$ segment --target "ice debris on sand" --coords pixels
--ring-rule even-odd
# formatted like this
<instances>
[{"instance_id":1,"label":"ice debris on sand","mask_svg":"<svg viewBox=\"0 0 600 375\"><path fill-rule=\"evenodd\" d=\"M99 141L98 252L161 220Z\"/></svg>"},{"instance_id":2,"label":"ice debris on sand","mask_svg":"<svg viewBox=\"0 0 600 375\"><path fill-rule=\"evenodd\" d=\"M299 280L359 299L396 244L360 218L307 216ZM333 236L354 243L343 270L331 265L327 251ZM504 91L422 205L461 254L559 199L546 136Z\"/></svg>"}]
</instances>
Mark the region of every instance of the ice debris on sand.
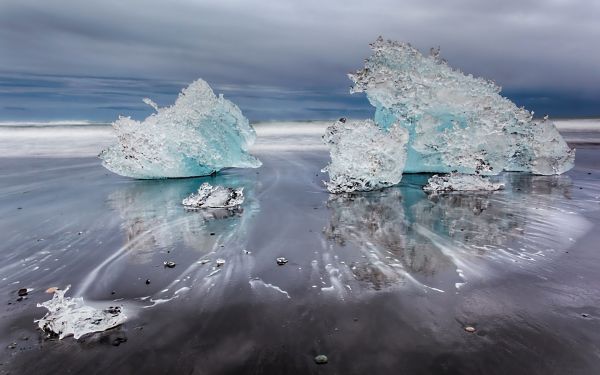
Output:
<instances>
[{"instance_id":1,"label":"ice debris on sand","mask_svg":"<svg viewBox=\"0 0 600 375\"><path fill-rule=\"evenodd\" d=\"M46 332L57 335L60 339L72 335L77 339L88 333L99 332L104 331L122 324L126 321L126 317L120 307L110 307L104 310L100 310L84 304L83 298L79 297L73 298L64 296L69 289L69 287L63 290L56 290L52 299L36 306L41 307L45 307L48 311L45 316L38 321L39 328Z\"/></svg>"},{"instance_id":2,"label":"ice debris on sand","mask_svg":"<svg viewBox=\"0 0 600 375\"><path fill-rule=\"evenodd\" d=\"M254 141L257 134L237 106L221 95L216 96L208 84L200 79L183 89L173 106L159 108L152 100L145 98L144 102L154 108L156 112L140 122L127 117L121 117L112 124L119 142L102 151L99 156L103 161L103 166L115 173L125 176L142 179L170 178L208 175L227 167L254 168L261 166L261 162L246 151Z\"/></svg>"},{"instance_id":3,"label":"ice debris on sand","mask_svg":"<svg viewBox=\"0 0 600 375\"><path fill-rule=\"evenodd\" d=\"M488 178L477 175L460 174L456 173L452 173L447 175L434 175L429 179L427 184L422 189L430 193L439 192L462 191L494 191L504 189L504 184L491 182Z\"/></svg>"},{"instance_id":4,"label":"ice debris on sand","mask_svg":"<svg viewBox=\"0 0 600 375\"><path fill-rule=\"evenodd\" d=\"M356 121L348 121L341 119L328 127L323 138L325 142L329 146L331 161L322 171L328 172L330 181L325 183L328 191L335 193L373 190L394 185L400 182L406 158L407 131L399 125L392 125L386 128L380 128L372 120Z\"/></svg>"},{"instance_id":5,"label":"ice debris on sand","mask_svg":"<svg viewBox=\"0 0 600 375\"><path fill-rule=\"evenodd\" d=\"M244 200L243 188L233 188L221 186L213 186L208 183L203 183L199 188L197 193L193 193L182 201L183 205L189 208L235 208L242 204Z\"/></svg>"},{"instance_id":6,"label":"ice debris on sand","mask_svg":"<svg viewBox=\"0 0 600 375\"><path fill-rule=\"evenodd\" d=\"M383 40L380 36L371 46L374 52L367 60L364 68L349 76L354 83L351 93L365 92L370 103L376 107L375 122L336 124L331 127L325 137L331 148L332 164L326 168L330 174L328 188L331 192L369 190L398 183L402 173L432 172L494 175L503 171L520 171L543 175L561 174L574 166L575 150L570 149L553 124L547 120L533 121L533 114L499 95L501 88L490 81L468 75L450 67L439 55L439 51L434 49L429 56L425 56L409 44ZM382 129L377 130L374 123Z\"/></svg>"}]
</instances>

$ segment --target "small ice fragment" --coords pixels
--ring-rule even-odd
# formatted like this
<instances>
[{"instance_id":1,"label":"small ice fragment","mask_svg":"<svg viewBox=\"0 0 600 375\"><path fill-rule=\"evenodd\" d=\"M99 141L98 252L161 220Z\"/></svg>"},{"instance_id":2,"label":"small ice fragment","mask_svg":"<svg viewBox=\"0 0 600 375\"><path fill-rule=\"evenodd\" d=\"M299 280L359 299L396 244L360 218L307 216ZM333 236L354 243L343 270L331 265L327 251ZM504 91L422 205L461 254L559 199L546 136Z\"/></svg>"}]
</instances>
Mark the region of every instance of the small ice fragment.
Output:
<instances>
[{"instance_id":1,"label":"small ice fragment","mask_svg":"<svg viewBox=\"0 0 600 375\"><path fill-rule=\"evenodd\" d=\"M148 98L143 98L142 101L146 104L150 106L157 112L159 111L159 107L158 106L155 102Z\"/></svg>"},{"instance_id":2,"label":"small ice fragment","mask_svg":"<svg viewBox=\"0 0 600 375\"><path fill-rule=\"evenodd\" d=\"M193 193L182 201L182 204L187 207L194 208L234 208L242 204L244 200L243 188L232 188L220 186L216 186L214 187L208 183L203 183L199 188L197 193Z\"/></svg>"},{"instance_id":3,"label":"small ice fragment","mask_svg":"<svg viewBox=\"0 0 600 375\"><path fill-rule=\"evenodd\" d=\"M64 290L56 290L51 300L45 302L37 305L39 307L45 307L48 311L45 316L38 321L39 328L46 332L58 335L60 340L72 334L76 340L85 334L104 331L117 326L125 322L126 318L120 306L112 306L104 310L100 310L84 304L83 298L79 297L75 298L67 297L63 295L69 290L70 285Z\"/></svg>"},{"instance_id":4,"label":"small ice fragment","mask_svg":"<svg viewBox=\"0 0 600 375\"><path fill-rule=\"evenodd\" d=\"M218 268L219 267L225 264L225 260L221 258L220 258L216 260L216 264Z\"/></svg>"},{"instance_id":5,"label":"small ice fragment","mask_svg":"<svg viewBox=\"0 0 600 375\"><path fill-rule=\"evenodd\" d=\"M282 257L278 257L277 259L276 257L276 263L281 266L282 265L284 265L289 262L288 261L286 258Z\"/></svg>"},{"instance_id":6,"label":"small ice fragment","mask_svg":"<svg viewBox=\"0 0 600 375\"><path fill-rule=\"evenodd\" d=\"M408 137L407 131L401 127L394 125L386 129L379 128L372 120L358 121L340 121L328 127L323 138L328 145L330 150L331 163L325 167L321 172L328 172L330 181L325 183L328 191L332 193L336 193L373 190L398 184L401 180L406 158L406 145Z\"/></svg>"},{"instance_id":7,"label":"small ice fragment","mask_svg":"<svg viewBox=\"0 0 600 375\"><path fill-rule=\"evenodd\" d=\"M156 112L140 122L127 117L121 117L112 124L118 139L117 143L102 151L99 156L103 161L103 166L113 172L125 176L142 179L186 177L208 175L227 167L254 168L261 166L261 162L246 151L252 145L256 137L255 131L237 106L222 96L216 96L208 84L200 78L183 90L172 106L160 108L148 98L144 99L145 103L153 107Z\"/></svg>"},{"instance_id":8,"label":"small ice fragment","mask_svg":"<svg viewBox=\"0 0 600 375\"><path fill-rule=\"evenodd\" d=\"M328 357L324 355L317 355L314 359L315 363L318 364L327 364L328 362Z\"/></svg>"},{"instance_id":9,"label":"small ice fragment","mask_svg":"<svg viewBox=\"0 0 600 375\"><path fill-rule=\"evenodd\" d=\"M504 189L504 184L500 183L493 183L487 178L477 175L470 175L464 174L452 173L448 175L434 175L429 179L427 184L422 189L428 193L437 192L464 191L494 191Z\"/></svg>"}]
</instances>

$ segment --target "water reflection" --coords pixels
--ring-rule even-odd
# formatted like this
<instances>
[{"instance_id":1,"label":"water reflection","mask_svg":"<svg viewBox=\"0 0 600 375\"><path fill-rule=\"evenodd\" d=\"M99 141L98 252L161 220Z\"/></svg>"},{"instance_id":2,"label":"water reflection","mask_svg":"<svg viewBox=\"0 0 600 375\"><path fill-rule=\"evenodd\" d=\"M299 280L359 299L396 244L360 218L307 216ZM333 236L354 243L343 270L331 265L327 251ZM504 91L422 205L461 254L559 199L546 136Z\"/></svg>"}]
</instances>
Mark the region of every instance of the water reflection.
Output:
<instances>
[{"instance_id":1,"label":"water reflection","mask_svg":"<svg viewBox=\"0 0 600 375\"><path fill-rule=\"evenodd\" d=\"M216 259L226 257L229 252L242 253L244 245L244 232L259 208L258 200L254 196L255 181L251 177L223 174L214 177L157 181L135 181L110 193L106 201L108 206L122 218L123 244L114 254L106 259L87 275L76 292L92 299L102 298L108 290L117 290L120 297L150 301L164 300L193 287L199 280L218 273ZM182 199L198 189L203 182L219 185L244 188L245 200L241 208L234 210L222 209L200 210L187 210L181 203ZM163 266L164 261L176 262L176 267L168 269Z\"/></svg>"},{"instance_id":2,"label":"water reflection","mask_svg":"<svg viewBox=\"0 0 600 375\"><path fill-rule=\"evenodd\" d=\"M355 281L376 290L409 283L429 289L448 291L461 287L467 280L493 277L517 268L526 269L542 261L556 258L589 228L589 222L576 212L582 211L570 198L572 185L567 176L535 176L516 174L507 174L502 177L507 187L505 191L489 193L454 193L428 196L420 190L420 176L408 176L401 187L363 194L331 195L328 204L331 214L330 221L324 231L326 238L337 246L342 269L349 270L349 283Z\"/></svg>"}]
</instances>

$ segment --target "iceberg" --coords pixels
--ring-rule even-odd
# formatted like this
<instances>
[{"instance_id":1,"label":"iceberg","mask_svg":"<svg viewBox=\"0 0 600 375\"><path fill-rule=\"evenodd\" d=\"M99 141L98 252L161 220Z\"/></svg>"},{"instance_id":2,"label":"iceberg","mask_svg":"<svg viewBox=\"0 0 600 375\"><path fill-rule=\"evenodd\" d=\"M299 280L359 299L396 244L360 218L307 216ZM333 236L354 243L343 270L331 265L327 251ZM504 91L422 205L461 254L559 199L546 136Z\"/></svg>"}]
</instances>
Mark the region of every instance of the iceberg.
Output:
<instances>
[{"instance_id":1,"label":"iceberg","mask_svg":"<svg viewBox=\"0 0 600 375\"><path fill-rule=\"evenodd\" d=\"M183 200L182 204L189 208L235 208L242 204L244 200L243 188L232 188L220 186L216 186L214 187L208 183L203 183L198 190L198 192L191 195Z\"/></svg>"},{"instance_id":2,"label":"iceberg","mask_svg":"<svg viewBox=\"0 0 600 375\"><path fill-rule=\"evenodd\" d=\"M423 190L429 193L460 191L494 191L504 189L504 184L491 182L488 178L477 175L473 175L452 173L447 175L434 175L429 179L427 184L423 188Z\"/></svg>"},{"instance_id":3,"label":"iceberg","mask_svg":"<svg viewBox=\"0 0 600 375\"><path fill-rule=\"evenodd\" d=\"M121 325L127 319L120 306L110 306L109 308L102 310L86 305L81 297L72 298L63 296L69 290L69 286L63 290L56 290L52 299L36 306L41 307L45 307L48 311L45 316L38 321L39 328L48 333L56 335L61 339L71 335L77 339L88 333L99 332Z\"/></svg>"},{"instance_id":4,"label":"iceberg","mask_svg":"<svg viewBox=\"0 0 600 375\"><path fill-rule=\"evenodd\" d=\"M149 179L187 177L208 175L228 167L251 168L259 167L261 163L258 159L248 153L248 147L253 144L256 135L254 130L237 106L221 95L216 96L208 84L200 79L191 84L181 92L174 104L169 107L159 108L157 104L147 98L142 100L157 112L140 122L127 117L121 117L112 124L119 142L102 151L99 156L103 161L103 166L116 174L141 179Z\"/></svg>"},{"instance_id":5,"label":"iceberg","mask_svg":"<svg viewBox=\"0 0 600 375\"><path fill-rule=\"evenodd\" d=\"M371 120L361 121L347 121L343 118L327 128L323 139L330 149L331 162L321 171L329 173L330 182L324 182L329 192L336 193L374 190L398 184L401 180L406 158L406 145L408 135L405 129L397 125L382 129Z\"/></svg>"},{"instance_id":6,"label":"iceberg","mask_svg":"<svg viewBox=\"0 0 600 375\"><path fill-rule=\"evenodd\" d=\"M500 95L501 88L491 81L465 74L449 66L439 55L439 50L432 49L430 56L423 55L409 44L383 40L380 36L371 46L374 54L366 60L365 67L348 76L354 83L350 93L364 92L372 105L376 108L374 122L383 129L399 126L408 132L407 153L404 173L430 172L441 173L457 172L467 174L495 175L503 171L517 171L543 175L561 174L574 166L575 150L570 149L553 124L545 119L541 121L533 121L533 114Z\"/></svg>"}]
</instances>

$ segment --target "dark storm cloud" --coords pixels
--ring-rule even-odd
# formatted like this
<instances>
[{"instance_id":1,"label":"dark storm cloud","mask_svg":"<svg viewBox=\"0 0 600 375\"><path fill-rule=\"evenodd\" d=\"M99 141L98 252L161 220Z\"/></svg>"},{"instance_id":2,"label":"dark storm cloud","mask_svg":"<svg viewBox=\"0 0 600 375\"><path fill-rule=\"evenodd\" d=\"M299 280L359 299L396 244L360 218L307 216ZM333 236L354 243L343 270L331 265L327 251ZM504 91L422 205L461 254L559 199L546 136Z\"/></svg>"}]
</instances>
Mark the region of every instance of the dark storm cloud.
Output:
<instances>
[{"instance_id":1,"label":"dark storm cloud","mask_svg":"<svg viewBox=\"0 0 600 375\"><path fill-rule=\"evenodd\" d=\"M360 67L369 53L368 44L380 34L387 38L408 41L424 50L432 46L441 46L443 55L451 64L467 72L493 79L508 90L528 92L549 91L563 95L585 96L589 102L598 94L600 79L600 51L595 47L600 37L600 2L593 0L506 0L501 2L474 0L437 1L429 0L392 1L388 0L360 1L221 1L212 3L201 1L64 1L0 0L0 72L3 77L23 77L32 87L20 88L23 95L36 89L36 78L41 82L39 91L53 89L47 81L66 84L71 91L89 95L88 88L99 97L104 90L139 101L145 88L148 96L170 95L166 105L183 84L200 77L248 106L244 111L265 107L266 98L280 99L280 110L297 113L319 109L327 112L326 104L343 107L352 104L345 93L350 83L344 74ZM130 103L111 102L98 105L104 107L131 107ZM130 85L134 78L147 83ZM303 104L293 104L296 99L308 100ZM7 87L0 86L5 99ZM12 102L7 106L21 106Z\"/></svg>"}]
</instances>

